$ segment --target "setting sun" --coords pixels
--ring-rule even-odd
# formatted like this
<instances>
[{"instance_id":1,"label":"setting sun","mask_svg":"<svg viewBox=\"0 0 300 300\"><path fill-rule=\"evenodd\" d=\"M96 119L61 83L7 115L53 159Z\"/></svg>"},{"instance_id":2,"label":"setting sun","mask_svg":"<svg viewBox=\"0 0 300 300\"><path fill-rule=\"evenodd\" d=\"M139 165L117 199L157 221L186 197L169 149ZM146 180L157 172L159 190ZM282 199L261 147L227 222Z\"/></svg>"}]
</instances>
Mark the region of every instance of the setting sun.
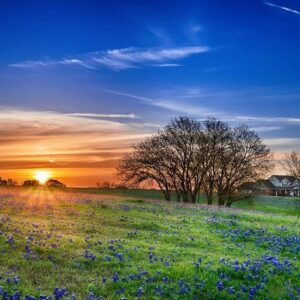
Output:
<instances>
[{"instance_id":1,"label":"setting sun","mask_svg":"<svg viewBox=\"0 0 300 300\"><path fill-rule=\"evenodd\" d=\"M50 176L50 172L48 171L36 171L35 174L35 179L39 181L40 184L45 184L47 180L48 180Z\"/></svg>"}]
</instances>

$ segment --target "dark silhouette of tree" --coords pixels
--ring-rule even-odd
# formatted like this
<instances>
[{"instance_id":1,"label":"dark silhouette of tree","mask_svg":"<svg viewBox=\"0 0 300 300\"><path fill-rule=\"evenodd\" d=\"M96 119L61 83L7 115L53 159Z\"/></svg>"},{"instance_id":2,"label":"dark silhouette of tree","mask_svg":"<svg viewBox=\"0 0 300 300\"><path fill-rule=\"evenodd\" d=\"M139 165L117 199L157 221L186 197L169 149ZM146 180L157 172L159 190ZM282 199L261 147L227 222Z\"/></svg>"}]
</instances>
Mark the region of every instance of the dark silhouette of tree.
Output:
<instances>
[{"instance_id":1,"label":"dark silhouette of tree","mask_svg":"<svg viewBox=\"0 0 300 300\"><path fill-rule=\"evenodd\" d=\"M170 200L170 190L172 183L170 179L170 171L167 164L170 163L166 160L165 153L165 142L159 133L150 138L148 138L138 144L133 146L133 152L125 154L118 167L118 174L126 185L135 186L147 181L154 182L163 192L166 200Z\"/></svg>"},{"instance_id":2,"label":"dark silhouette of tree","mask_svg":"<svg viewBox=\"0 0 300 300\"><path fill-rule=\"evenodd\" d=\"M62 188L66 188L66 185L63 183L55 179L48 179L45 184L48 187Z\"/></svg>"},{"instance_id":3,"label":"dark silhouette of tree","mask_svg":"<svg viewBox=\"0 0 300 300\"><path fill-rule=\"evenodd\" d=\"M186 117L182 117L177 119L172 120L171 123L152 137L146 139L133 147L133 152L126 154L121 161L118 169L118 173L127 184L136 185L146 181L152 181L161 189L164 194L166 200L171 200L171 191L176 191L177 201L182 200L185 202L196 202L197 197L207 168L205 154L206 143L204 141L205 137L201 129L201 123Z\"/></svg>"},{"instance_id":4,"label":"dark silhouette of tree","mask_svg":"<svg viewBox=\"0 0 300 300\"><path fill-rule=\"evenodd\" d=\"M282 163L283 168L287 171L289 175L293 176L298 179L300 179L300 153L295 151L291 151L293 152L286 154L284 159Z\"/></svg>"},{"instance_id":5,"label":"dark silhouette of tree","mask_svg":"<svg viewBox=\"0 0 300 300\"><path fill-rule=\"evenodd\" d=\"M242 125L230 129L230 134L226 146L222 148L217 165L218 165L215 180L215 187L218 197L218 204L221 205L230 206L235 201L240 200L240 195L237 194L238 187L245 182L249 181L253 181L259 178L273 167L271 162L272 156L270 151L257 134L244 125Z\"/></svg>"},{"instance_id":6,"label":"dark silhouette of tree","mask_svg":"<svg viewBox=\"0 0 300 300\"><path fill-rule=\"evenodd\" d=\"M23 186L38 186L40 185L39 181L34 179L35 180L25 180L23 184Z\"/></svg>"},{"instance_id":7,"label":"dark silhouette of tree","mask_svg":"<svg viewBox=\"0 0 300 300\"><path fill-rule=\"evenodd\" d=\"M204 129L204 133L206 137L206 148L207 146L206 157L208 168L204 180L203 188L206 194L207 201L208 205L212 204L218 177L223 175L221 170L223 163L222 163L227 155L229 145L228 141L230 140L231 136L230 128L227 123L212 118L204 121L203 124Z\"/></svg>"},{"instance_id":8,"label":"dark silhouette of tree","mask_svg":"<svg viewBox=\"0 0 300 300\"><path fill-rule=\"evenodd\" d=\"M0 186L13 186L17 185L17 181L11 178L5 179L1 177L0 178Z\"/></svg>"},{"instance_id":9,"label":"dark silhouette of tree","mask_svg":"<svg viewBox=\"0 0 300 300\"><path fill-rule=\"evenodd\" d=\"M8 178L6 181L6 185L9 186L16 186L17 185L17 181L11 178Z\"/></svg>"},{"instance_id":10,"label":"dark silhouette of tree","mask_svg":"<svg viewBox=\"0 0 300 300\"><path fill-rule=\"evenodd\" d=\"M162 139L165 143L164 156L166 161L165 165L169 171L168 174L170 178L171 186L182 199L185 202L190 202L195 203L206 173L208 168L207 159L207 148L206 137L203 133L201 122L185 117L181 117L171 121L171 122L160 134Z\"/></svg>"},{"instance_id":11,"label":"dark silhouette of tree","mask_svg":"<svg viewBox=\"0 0 300 300\"><path fill-rule=\"evenodd\" d=\"M270 151L255 132L243 125L232 128L226 123L212 118L202 122L185 117L173 119L165 128L154 135L135 145L132 152L125 154L118 167L118 173L126 184L135 186L145 182L154 182L163 192L166 200L171 200L171 192L175 191L178 201L190 202L195 203L201 187L206 192L208 204L212 204L214 194L218 199L218 205L229 206L240 198L237 192L239 186L244 182L254 180L272 167Z\"/></svg>"}]
</instances>

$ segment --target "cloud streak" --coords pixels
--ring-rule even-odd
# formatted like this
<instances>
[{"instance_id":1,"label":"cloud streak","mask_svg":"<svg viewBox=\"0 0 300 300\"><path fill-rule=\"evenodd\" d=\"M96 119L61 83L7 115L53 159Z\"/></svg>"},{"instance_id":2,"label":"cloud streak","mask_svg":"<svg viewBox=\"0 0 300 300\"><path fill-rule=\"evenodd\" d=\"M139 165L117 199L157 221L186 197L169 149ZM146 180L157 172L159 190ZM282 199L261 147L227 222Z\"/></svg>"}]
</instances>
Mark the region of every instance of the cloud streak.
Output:
<instances>
[{"instance_id":1,"label":"cloud streak","mask_svg":"<svg viewBox=\"0 0 300 300\"><path fill-rule=\"evenodd\" d=\"M229 112L223 111L218 111L206 106L201 105L197 103L190 102L185 99L187 93L188 98L197 98L201 99L201 94L203 97L202 89L188 89L183 96L179 94L171 97L157 98L144 97L130 93L110 90L104 90L107 92L113 94L138 100L148 105L158 107L177 115L186 115L191 116L200 120L204 120L208 117L214 117L233 124L247 124L249 127L257 132L262 133L266 137L270 136L271 131L272 132L271 136L274 136L274 132L277 137L268 138L264 141L274 150L283 149L296 149L300 147L300 139L297 137L286 138L281 136L282 132L281 131L287 126L300 126L300 118L295 117L263 116L239 115L235 115Z\"/></svg>"},{"instance_id":2,"label":"cloud streak","mask_svg":"<svg viewBox=\"0 0 300 300\"><path fill-rule=\"evenodd\" d=\"M114 70L122 70L149 66L166 67L176 67L182 65L175 62L191 56L207 52L211 49L206 46L190 46L186 47L160 48L153 48L145 49L132 47L128 48L115 49L97 52L88 53L79 57L58 59L59 60L47 60L25 61L11 64L10 67L25 69L33 69L66 65L73 66L77 66L89 69L96 69L100 67L107 67Z\"/></svg>"},{"instance_id":3,"label":"cloud streak","mask_svg":"<svg viewBox=\"0 0 300 300\"><path fill-rule=\"evenodd\" d=\"M163 108L171 111L194 116L194 117L199 116L199 118L203 117L211 116L218 117L225 121L230 122L241 122L253 124L254 123L275 123L295 125L300 125L300 118L295 117L263 116L237 115L233 115L227 112L222 111L218 111L205 106L201 106L200 104L189 103L183 100L186 98L200 98L204 95L201 89L187 89L183 96L179 95L170 97L159 98L154 98L146 97L124 92L106 89L105 92L116 95L121 96L127 97L138 100L142 101L146 104ZM269 130L266 128L260 127L261 131L270 131L282 129L278 126L269 127L268 125Z\"/></svg>"},{"instance_id":4,"label":"cloud streak","mask_svg":"<svg viewBox=\"0 0 300 300\"><path fill-rule=\"evenodd\" d=\"M67 115L78 117L93 118L118 118L127 119L125 118L132 119L136 119L138 118L136 114L130 113L132 114L104 114L86 113L72 113Z\"/></svg>"},{"instance_id":5,"label":"cloud streak","mask_svg":"<svg viewBox=\"0 0 300 300\"><path fill-rule=\"evenodd\" d=\"M280 6L279 5L269 2L264 2L266 6L267 5L271 7L277 8L283 10L287 12L293 13L299 15L300 15L300 11L294 9L288 8L290 7Z\"/></svg>"},{"instance_id":6,"label":"cloud streak","mask_svg":"<svg viewBox=\"0 0 300 300\"><path fill-rule=\"evenodd\" d=\"M1 107L0 114L0 168L3 176L6 174L21 180L32 176L30 169L45 169L58 170L60 178L69 172L70 179L65 182L74 185L81 185L84 171L89 182L96 182L102 176L114 180L114 169L122 155L130 150L132 144L152 134L157 129L156 124L143 123L140 119L135 123L136 115L132 114L113 114L63 113L51 111L28 111ZM123 121L123 117L131 119L130 123Z\"/></svg>"},{"instance_id":7,"label":"cloud streak","mask_svg":"<svg viewBox=\"0 0 300 300\"><path fill-rule=\"evenodd\" d=\"M288 117L279 117L275 116L273 117L255 116L237 116L236 115L235 120L247 122L264 122L268 123L273 122L277 123L294 124L299 124L300 126L300 118Z\"/></svg>"}]
</instances>

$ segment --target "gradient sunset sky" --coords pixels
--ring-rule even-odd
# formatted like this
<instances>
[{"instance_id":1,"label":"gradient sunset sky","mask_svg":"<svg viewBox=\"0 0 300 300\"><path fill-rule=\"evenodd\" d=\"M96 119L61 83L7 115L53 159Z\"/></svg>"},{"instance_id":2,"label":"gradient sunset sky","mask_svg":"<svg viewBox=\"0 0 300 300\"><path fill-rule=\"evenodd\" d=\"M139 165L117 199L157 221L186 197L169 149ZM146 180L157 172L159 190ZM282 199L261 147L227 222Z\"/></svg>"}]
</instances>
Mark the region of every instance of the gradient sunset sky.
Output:
<instances>
[{"instance_id":1,"label":"gradient sunset sky","mask_svg":"<svg viewBox=\"0 0 300 300\"><path fill-rule=\"evenodd\" d=\"M49 1L10 1L0 1L0 168L2 177L13 177L20 181L33 177L34 170L50 170L53 176L72 186L94 186L97 181L115 180L115 167L123 152L130 151L131 144L149 135L168 122L172 117L183 115L199 119L213 116L234 124L246 123L260 134L278 157L284 152L300 148L300 2L289 0L258 1L254 0L224 1L98 1L55 0Z\"/></svg>"}]
</instances>

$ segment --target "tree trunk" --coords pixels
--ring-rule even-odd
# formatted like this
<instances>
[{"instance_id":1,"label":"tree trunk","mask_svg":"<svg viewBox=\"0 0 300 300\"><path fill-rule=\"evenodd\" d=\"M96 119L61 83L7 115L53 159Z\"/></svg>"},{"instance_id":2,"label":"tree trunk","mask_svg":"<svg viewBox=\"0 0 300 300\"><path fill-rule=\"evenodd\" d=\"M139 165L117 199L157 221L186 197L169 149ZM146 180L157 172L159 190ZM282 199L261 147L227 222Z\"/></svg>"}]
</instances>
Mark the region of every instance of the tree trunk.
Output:
<instances>
[{"instance_id":1,"label":"tree trunk","mask_svg":"<svg viewBox=\"0 0 300 300\"><path fill-rule=\"evenodd\" d=\"M171 199L170 195L170 191L169 191L168 187L166 187L165 192L165 199L166 201L170 201Z\"/></svg>"},{"instance_id":2,"label":"tree trunk","mask_svg":"<svg viewBox=\"0 0 300 300\"><path fill-rule=\"evenodd\" d=\"M188 192L184 191L182 191L182 198L184 203L185 201L185 203L189 202L189 197Z\"/></svg>"},{"instance_id":3,"label":"tree trunk","mask_svg":"<svg viewBox=\"0 0 300 300\"><path fill-rule=\"evenodd\" d=\"M213 203L213 199L214 185L214 181L211 176L207 183L205 185L205 190L206 194L207 202L208 205L212 205Z\"/></svg>"},{"instance_id":4,"label":"tree trunk","mask_svg":"<svg viewBox=\"0 0 300 300\"><path fill-rule=\"evenodd\" d=\"M197 199L198 191L193 191L195 192L191 193L191 201L192 203L196 203L197 201Z\"/></svg>"},{"instance_id":5,"label":"tree trunk","mask_svg":"<svg viewBox=\"0 0 300 300\"><path fill-rule=\"evenodd\" d=\"M170 201L171 199L170 198L170 194L168 190L163 190L164 197L166 201Z\"/></svg>"},{"instance_id":6,"label":"tree trunk","mask_svg":"<svg viewBox=\"0 0 300 300\"><path fill-rule=\"evenodd\" d=\"M208 205L212 205L213 204L213 200L212 193L211 192L207 192L206 195L207 199L207 203Z\"/></svg>"},{"instance_id":7,"label":"tree trunk","mask_svg":"<svg viewBox=\"0 0 300 300\"><path fill-rule=\"evenodd\" d=\"M228 195L226 191L221 191L223 192L218 192L218 206L225 206L226 201L227 203Z\"/></svg>"},{"instance_id":8,"label":"tree trunk","mask_svg":"<svg viewBox=\"0 0 300 300\"><path fill-rule=\"evenodd\" d=\"M182 201L181 200L181 192L177 190L175 191L176 193L176 197L178 202Z\"/></svg>"},{"instance_id":9,"label":"tree trunk","mask_svg":"<svg viewBox=\"0 0 300 300\"><path fill-rule=\"evenodd\" d=\"M231 201L227 201L225 204L225 207L229 207L233 204L232 203Z\"/></svg>"}]
</instances>

